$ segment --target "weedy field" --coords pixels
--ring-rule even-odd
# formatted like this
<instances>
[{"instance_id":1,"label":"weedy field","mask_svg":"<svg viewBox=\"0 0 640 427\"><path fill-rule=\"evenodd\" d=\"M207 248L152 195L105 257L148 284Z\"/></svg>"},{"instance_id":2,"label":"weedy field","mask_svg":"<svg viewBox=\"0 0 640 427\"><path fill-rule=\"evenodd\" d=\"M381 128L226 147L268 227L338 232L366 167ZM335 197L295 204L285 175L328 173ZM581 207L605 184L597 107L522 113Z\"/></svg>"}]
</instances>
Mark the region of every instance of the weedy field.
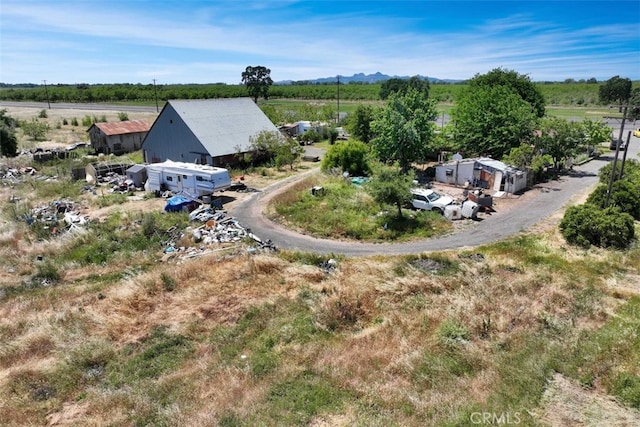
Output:
<instances>
[{"instance_id":1,"label":"weedy field","mask_svg":"<svg viewBox=\"0 0 640 427\"><path fill-rule=\"evenodd\" d=\"M3 426L37 425L344 426L462 426L510 420L521 425L560 426L589 425L634 426L640 417L640 247L622 251L574 248L565 244L553 220L505 241L471 249L407 255L344 258L338 254L318 255L291 251L263 252L250 250L252 242L244 241L229 250L195 258L161 262L166 231L187 226L187 214L165 215L150 206L154 199L116 200L99 205L100 196L82 192L82 185L60 178L50 181L30 180L1 187L2 211L0 242L0 408ZM15 203L4 202L13 194L34 205L60 193L99 213L84 232L53 236L37 234L31 226L17 218Z\"/></svg>"}]
</instances>

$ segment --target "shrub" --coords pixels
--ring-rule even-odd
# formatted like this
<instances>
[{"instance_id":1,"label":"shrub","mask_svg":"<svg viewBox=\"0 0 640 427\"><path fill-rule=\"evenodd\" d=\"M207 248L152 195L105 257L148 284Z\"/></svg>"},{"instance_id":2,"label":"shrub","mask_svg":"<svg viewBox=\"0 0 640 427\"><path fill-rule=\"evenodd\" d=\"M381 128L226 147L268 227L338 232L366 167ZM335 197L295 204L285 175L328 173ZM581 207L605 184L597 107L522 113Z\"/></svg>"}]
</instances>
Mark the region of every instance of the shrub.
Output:
<instances>
[{"instance_id":1,"label":"shrub","mask_svg":"<svg viewBox=\"0 0 640 427\"><path fill-rule=\"evenodd\" d=\"M82 125L83 127L87 127L91 126L94 122L90 116L86 115L85 115L82 120Z\"/></svg>"},{"instance_id":2,"label":"shrub","mask_svg":"<svg viewBox=\"0 0 640 427\"><path fill-rule=\"evenodd\" d=\"M341 170L346 171L355 176L369 175L371 171L371 167L369 163L369 147L365 144L359 141L352 140L352 141L338 143L331 146L323 159L321 167L325 171L334 168L340 168Z\"/></svg>"},{"instance_id":3,"label":"shrub","mask_svg":"<svg viewBox=\"0 0 640 427\"><path fill-rule=\"evenodd\" d=\"M74 126L78 126L79 124L78 119L75 117L74 116L71 120L71 125Z\"/></svg>"},{"instance_id":4,"label":"shrub","mask_svg":"<svg viewBox=\"0 0 640 427\"><path fill-rule=\"evenodd\" d=\"M619 207L621 211L630 215L636 220L640 220L640 181L634 182L624 179L613 183L608 205ZM600 185L588 197L587 202L602 209L606 205L607 185Z\"/></svg>"},{"instance_id":5,"label":"shrub","mask_svg":"<svg viewBox=\"0 0 640 427\"><path fill-rule=\"evenodd\" d=\"M128 121L129 119L128 114L125 112L119 112L118 115L118 119L121 121Z\"/></svg>"},{"instance_id":6,"label":"shrub","mask_svg":"<svg viewBox=\"0 0 640 427\"><path fill-rule=\"evenodd\" d=\"M46 109L43 109L39 112L38 117L41 118L47 118L48 116Z\"/></svg>"},{"instance_id":7,"label":"shrub","mask_svg":"<svg viewBox=\"0 0 640 427\"><path fill-rule=\"evenodd\" d=\"M602 247L627 248L634 239L634 222L632 216L623 212L617 207L609 207L600 211L592 203L568 208L560 224L560 229L567 242L571 244L587 247L591 245Z\"/></svg>"},{"instance_id":8,"label":"shrub","mask_svg":"<svg viewBox=\"0 0 640 427\"><path fill-rule=\"evenodd\" d=\"M21 123L21 127L25 135L29 136L32 140L39 141L46 139L47 132L49 131L49 124L45 122L40 122L35 118L30 121L25 121Z\"/></svg>"},{"instance_id":9,"label":"shrub","mask_svg":"<svg viewBox=\"0 0 640 427\"><path fill-rule=\"evenodd\" d=\"M306 144L311 143L319 142L322 138L321 134L316 131L312 129L310 129L301 136L299 138L300 141Z\"/></svg>"}]
</instances>

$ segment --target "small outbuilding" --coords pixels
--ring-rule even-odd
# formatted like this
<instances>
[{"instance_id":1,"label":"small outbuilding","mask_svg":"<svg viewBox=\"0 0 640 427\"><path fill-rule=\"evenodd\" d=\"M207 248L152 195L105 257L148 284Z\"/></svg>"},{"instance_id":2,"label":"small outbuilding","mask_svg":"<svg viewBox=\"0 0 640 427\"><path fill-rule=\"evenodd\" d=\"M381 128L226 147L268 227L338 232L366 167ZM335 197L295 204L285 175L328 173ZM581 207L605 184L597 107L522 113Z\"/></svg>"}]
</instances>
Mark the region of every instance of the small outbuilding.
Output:
<instances>
[{"instance_id":1,"label":"small outbuilding","mask_svg":"<svg viewBox=\"0 0 640 427\"><path fill-rule=\"evenodd\" d=\"M150 129L150 125L146 122L141 120L124 121L105 123L94 123L88 130L92 148L99 153L118 155L135 151L140 149L143 141Z\"/></svg>"},{"instance_id":2,"label":"small outbuilding","mask_svg":"<svg viewBox=\"0 0 640 427\"><path fill-rule=\"evenodd\" d=\"M132 181L133 185L138 188L142 188L147 180L147 171L145 165L136 164L126 169L126 175L127 179Z\"/></svg>"},{"instance_id":3,"label":"small outbuilding","mask_svg":"<svg viewBox=\"0 0 640 427\"><path fill-rule=\"evenodd\" d=\"M500 161L489 158L481 158L465 159L460 156L454 156L454 160L436 166L435 181L468 188L480 188L495 192L516 193L524 190L527 186L527 172L508 165Z\"/></svg>"}]
</instances>

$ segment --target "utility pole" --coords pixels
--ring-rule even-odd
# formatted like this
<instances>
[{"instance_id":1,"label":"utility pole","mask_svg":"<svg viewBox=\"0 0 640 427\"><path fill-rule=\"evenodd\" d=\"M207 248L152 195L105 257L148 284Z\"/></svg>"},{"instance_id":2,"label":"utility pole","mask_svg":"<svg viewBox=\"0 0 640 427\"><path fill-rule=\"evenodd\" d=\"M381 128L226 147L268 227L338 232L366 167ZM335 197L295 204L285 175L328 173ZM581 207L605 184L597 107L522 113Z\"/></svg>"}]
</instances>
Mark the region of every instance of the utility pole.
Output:
<instances>
[{"instance_id":1,"label":"utility pole","mask_svg":"<svg viewBox=\"0 0 640 427\"><path fill-rule=\"evenodd\" d=\"M337 79L337 114L336 125L340 124L339 123L340 117L340 77L338 74Z\"/></svg>"},{"instance_id":2,"label":"utility pole","mask_svg":"<svg viewBox=\"0 0 640 427\"><path fill-rule=\"evenodd\" d=\"M621 166L621 170L618 175L618 179L621 179L627 152L630 140L631 132L628 133L626 142L624 145L622 140L626 118L629 108L635 108L638 106L626 104L628 105L624 105L610 106L610 108L616 107L622 109L623 113L618 140L620 142L616 144L616 150L610 178L606 195L605 204L606 209L609 205L610 197L615 176L616 176L616 167L621 146L624 146L624 152ZM607 117L611 119L615 117Z\"/></svg>"},{"instance_id":3,"label":"utility pole","mask_svg":"<svg viewBox=\"0 0 640 427\"><path fill-rule=\"evenodd\" d=\"M47 96L48 109L51 109L49 97L48 92L46 81L47 80L43 80L45 88L46 98Z\"/></svg>"},{"instance_id":4,"label":"utility pole","mask_svg":"<svg viewBox=\"0 0 640 427\"><path fill-rule=\"evenodd\" d=\"M156 83L156 79L153 79L154 92L155 96L156 111L159 112L158 101L157 94Z\"/></svg>"}]
</instances>

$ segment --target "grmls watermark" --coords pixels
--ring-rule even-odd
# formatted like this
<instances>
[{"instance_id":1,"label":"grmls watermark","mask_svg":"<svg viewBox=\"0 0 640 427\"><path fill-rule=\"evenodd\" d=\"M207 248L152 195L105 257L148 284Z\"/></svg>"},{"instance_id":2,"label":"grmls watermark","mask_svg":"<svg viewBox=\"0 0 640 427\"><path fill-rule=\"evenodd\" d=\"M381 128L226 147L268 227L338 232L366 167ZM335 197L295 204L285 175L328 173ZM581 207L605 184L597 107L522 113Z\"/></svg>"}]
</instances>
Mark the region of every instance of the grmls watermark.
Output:
<instances>
[{"instance_id":1,"label":"grmls watermark","mask_svg":"<svg viewBox=\"0 0 640 427\"><path fill-rule=\"evenodd\" d=\"M500 413L490 412L473 412L470 416L470 420L472 424L479 425L517 425L521 423L520 412L504 412Z\"/></svg>"}]
</instances>

